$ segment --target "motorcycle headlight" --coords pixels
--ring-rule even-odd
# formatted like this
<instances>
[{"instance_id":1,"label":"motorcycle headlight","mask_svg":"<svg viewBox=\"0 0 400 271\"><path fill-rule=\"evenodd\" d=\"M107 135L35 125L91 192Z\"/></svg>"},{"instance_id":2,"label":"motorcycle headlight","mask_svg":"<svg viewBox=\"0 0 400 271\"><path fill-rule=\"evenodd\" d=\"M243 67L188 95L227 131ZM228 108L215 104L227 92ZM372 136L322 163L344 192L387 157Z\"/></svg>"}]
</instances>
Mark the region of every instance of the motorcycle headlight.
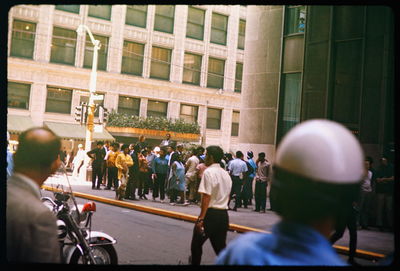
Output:
<instances>
[{"instance_id":1,"label":"motorcycle headlight","mask_svg":"<svg viewBox=\"0 0 400 271\"><path fill-rule=\"evenodd\" d=\"M57 229L58 237L59 241L63 241L64 239L67 235L67 227L63 220L57 220Z\"/></svg>"}]
</instances>

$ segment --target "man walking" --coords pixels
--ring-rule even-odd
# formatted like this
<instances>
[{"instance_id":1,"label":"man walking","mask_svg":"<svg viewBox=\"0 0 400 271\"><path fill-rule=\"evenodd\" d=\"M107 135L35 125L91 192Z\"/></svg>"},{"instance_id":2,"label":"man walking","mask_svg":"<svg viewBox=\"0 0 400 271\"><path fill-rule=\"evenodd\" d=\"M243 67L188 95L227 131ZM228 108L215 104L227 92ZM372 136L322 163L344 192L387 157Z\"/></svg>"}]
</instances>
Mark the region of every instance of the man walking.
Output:
<instances>
[{"instance_id":1,"label":"man walking","mask_svg":"<svg viewBox=\"0 0 400 271\"><path fill-rule=\"evenodd\" d=\"M9 262L22 263L60 263L60 247L57 238L57 230L56 219L54 215L40 200L40 187L49 176L55 173L61 164L60 156L61 142L59 138L50 130L46 128L31 128L22 133L19 137L19 145L14 157L14 172L7 182L6 228L7 238L7 257Z\"/></svg>"},{"instance_id":2,"label":"man walking","mask_svg":"<svg viewBox=\"0 0 400 271\"><path fill-rule=\"evenodd\" d=\"M242 186L244 178L244 173L248 171L247 165L246 164L243 160L243 154L241 151L237 151L236 154L236 158L229 163L228 168L232 181L232 189L230 195L230 199L234 193L236 196L235 205L233 209L233 211L237 211L237 207L239 207L241 202L241 194Z\"/></svg>"},{"instance_id":3,"label":"man walking","mask_svg":"<svg viewBox=\"0 0 400 271\"><path fill-rule=\"evenodd\" d=\"M219 163L223 157L223 150L217 146L209 146L206 150L205 164L209 167L204 172L199 188L199 193L201 193L201 211L194 228L191 244L191 255L189 258L189 262L193 265L199 265L201 261L202 251L202 246L209 237L214 250L217 255L226 247L226 240L229 223L228 211L227 213L229 196L232 184L229 174L223 169L221 167Z\"/></svg>"},{"instance_id":4,"label":"man walking","mask_svg":"<svg viewBox=\"0 0 400 271\"><path fill-rule=\"evenodd\" d=\"M253 211L265 213L267 196L267 182L269 178L269 172L270 164L265 159L265 153L261 151L258 156L257 164L257 168L255 180L256 180L255 189L255 210Z\"/></svg>"},{"instance_id":5,"label":"man walking","mask_svg":"<svg viewBox=\"0 0 400 271\"><path fill-rule=\"evenodd\" d=\"M189 158L185 164L186 173L185 177L187 186L189 191L189 199L188 197L189 202L190 202L194 203L196 197L198 184L197 183L197 165L199 164L199 160L197 156L197 149L192 150L192 156Z\"/></svg>"},{"instance_id":6,"label":"man walking","mask_svg":"<svg viewBox=\"0 0 400 271\"><path fill-rule=\"evenodd\" d=\"M93 159L92 164L92 189L100 189L100 185L102 181L103 171L104 158L106 155L105 149L103 147L103 143L102 141L98 141L95 148L88 152L87 153L88 156L92 159ZM96 182L97 179L97 184Z\"/></svg>"}]
</instances>

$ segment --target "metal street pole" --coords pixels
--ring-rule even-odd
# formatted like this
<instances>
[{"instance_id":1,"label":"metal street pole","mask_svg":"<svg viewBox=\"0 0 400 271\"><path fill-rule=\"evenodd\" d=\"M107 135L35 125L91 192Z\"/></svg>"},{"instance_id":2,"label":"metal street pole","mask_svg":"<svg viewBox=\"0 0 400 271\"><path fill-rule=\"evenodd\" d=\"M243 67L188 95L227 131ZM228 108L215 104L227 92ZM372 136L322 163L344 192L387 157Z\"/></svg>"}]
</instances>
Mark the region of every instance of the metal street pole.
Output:
<instances>
[{"instance_id":1,"label":"metal street pole","mask_svg":"<svg viewBox=\"0 0 400 271\"><path fill-rule=\"evenodd\" d=\"M88 115L86 125L85 151L86 152L91 150L92 141L94 126L94 110L95 112L94 96L96 91L97 75L98 51L100 49L101 45L99 40L95 40L89 28L85 25L79 25L78 29L76 30L78 34L84 34L86 29L88 33L92 43L94 47L93 56L92 68L90 78L89 92ZM84 164L82 169L83 171L81 176L80 174L81 181L86 181L87 169L90 159L86 154Z\"/></svg>"}]
</instances>

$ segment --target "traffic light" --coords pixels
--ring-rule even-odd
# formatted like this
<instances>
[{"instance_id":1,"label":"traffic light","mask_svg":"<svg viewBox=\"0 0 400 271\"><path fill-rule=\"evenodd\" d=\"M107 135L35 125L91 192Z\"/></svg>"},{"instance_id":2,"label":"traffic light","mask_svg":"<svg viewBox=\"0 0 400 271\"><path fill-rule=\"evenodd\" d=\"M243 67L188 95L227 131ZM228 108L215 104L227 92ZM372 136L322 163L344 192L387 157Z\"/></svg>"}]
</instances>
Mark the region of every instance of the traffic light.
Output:
<instances>
[{"instance_id":1,"label":"traffic light","mask_svg":"<svg viewBox=\"0 0 400 271\"><path fill-rule=\"evenodd\" d=\"M99 120L100 124L102 124L107 122L109 113L107 108L104 108L104 107L100 105L99 108Z\"/></svg>"},{"instance_id":2,"label":"traffic light","mask_svg":"<svg viewBox=\"0 0 400 271\"><path fill-rule=\"evenodd\" d=\"M86 122L87 111L87 107L85 103L83 103L79 106L76 106L75 109L75 120L81 124L85 124Z\"/></svg>"}]
</instances>

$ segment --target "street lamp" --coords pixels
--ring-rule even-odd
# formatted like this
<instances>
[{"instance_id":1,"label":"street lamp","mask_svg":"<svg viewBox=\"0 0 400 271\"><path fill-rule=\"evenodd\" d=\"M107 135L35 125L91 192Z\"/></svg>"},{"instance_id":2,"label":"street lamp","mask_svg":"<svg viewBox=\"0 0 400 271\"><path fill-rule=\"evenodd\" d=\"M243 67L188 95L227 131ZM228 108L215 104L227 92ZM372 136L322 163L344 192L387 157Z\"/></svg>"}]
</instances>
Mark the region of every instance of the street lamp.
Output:
<instances>
[{"instance_id":1,"label":"street lamp","mask_svg":"<svg viewBox=\"0 0 400 271\"><path fill-rule=\"evenodd\" d=\"M90 78L89 92L90 91L88 107L88 118L86 124L86 129L85 150L86 152L90 151L91 147L93 130L94 130L94 112L95 110L94 97L96 90L97 73L98 51L101 46L100 41L95 39L90 30L86 25L80 24L76 31L78 35L84 35L86 30L87 34L88 33L92 43L94 47L92 67ZM83 173L81 176L84 182L86 180L87 168L89 161L89 157L85 155L85 162L83 168Z\"/></svg>"}]
</instances>

